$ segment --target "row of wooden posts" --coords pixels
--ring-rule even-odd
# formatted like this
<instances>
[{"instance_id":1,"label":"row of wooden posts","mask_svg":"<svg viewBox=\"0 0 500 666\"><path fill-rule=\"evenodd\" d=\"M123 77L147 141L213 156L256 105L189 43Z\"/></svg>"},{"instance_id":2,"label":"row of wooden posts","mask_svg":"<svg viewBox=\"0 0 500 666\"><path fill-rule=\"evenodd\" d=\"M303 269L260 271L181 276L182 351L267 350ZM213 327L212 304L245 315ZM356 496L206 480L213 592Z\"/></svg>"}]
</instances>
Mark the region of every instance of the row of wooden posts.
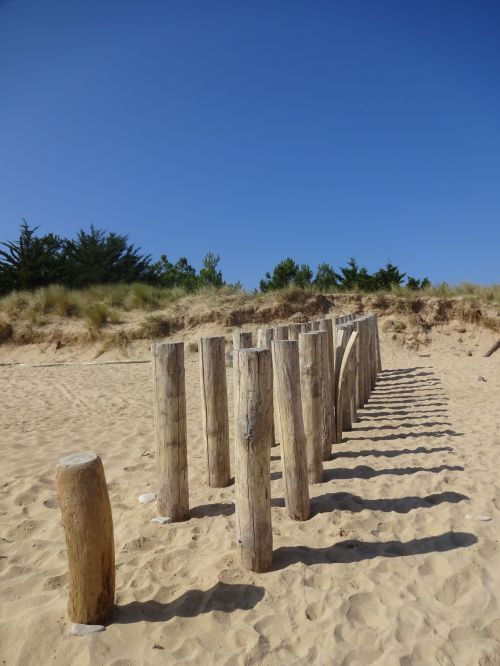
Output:
<instances>
[{"instance_id":1,"label":"row of wooden posts","mask_svg":"<svg viewBox=\"0 0 500 666\"><path fill-rule=\"evenodd\" d=\"M357 410L367 402L381 366L377 318L373 315L346 316L258 329L255 344L251 332L234 332L233 345L235 498L238 547L244 567L257 572L268 571L272 561L271 495L270 486L270 449L280 443L286 511L293 520L308 520L310 513L308 484L322 482L323 461L330 459L332 444L342 442L342 433L358 420ZM105 624L110 621L114 603L114 549L111 510L102 463L98 455L86 453L65 457L57 467L57 487L66 537L69 571L68 615L73 622L85 624ZM158 481L157 498L159 513L174 522L188 519L189 511L184 344L180 342L159 342L152 346L154 413ZM199 352L203 438L205 443L207 484L213 487L226 487L231 480L225 337L202 337L199 342Z\"/></svg>"}]
</instances>

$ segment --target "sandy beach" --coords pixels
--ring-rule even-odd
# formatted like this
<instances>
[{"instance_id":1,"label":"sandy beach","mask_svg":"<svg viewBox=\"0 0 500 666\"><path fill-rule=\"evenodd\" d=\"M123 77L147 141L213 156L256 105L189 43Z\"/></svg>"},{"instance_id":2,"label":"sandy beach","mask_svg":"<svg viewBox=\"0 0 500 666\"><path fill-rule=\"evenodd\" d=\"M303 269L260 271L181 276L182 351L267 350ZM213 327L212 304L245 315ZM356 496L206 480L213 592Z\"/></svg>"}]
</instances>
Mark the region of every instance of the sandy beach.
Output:
<instances>
[{"instance_id":1,"label":"sandy beach","mask_svg":"<svg viewBox=\"0 0 500 666\"><path fill-rule=\"evenodd\" d=\"M33 367L43 359L16 352L25 365L0 366L2 405L0 492L0 661L4 665L55 664L133 666L140 664L294 665L317 664L401 666L500 664L500 353L482 358L494 336L470 326L460 340L452 325L433 332L431 345L413 351L381 334L383 371L361 418L325 465L324 483L310 487L313 517L307 522L294 522L285 515L279 446L271 451L274 558L271 572L256 575L243 569L236 552L233 486L218 491L205 486L197 352L186 352L189 465L191 517L185 524L154 525L155 504L141 505L137 498L143 492L155 492L155 475L151 368L149 363L82 365L87 353L71 351L71 366ZM55 465L62 456L79 451L97 451L103 460L113 512L117 570L116 619L104 632L85 637L71 637L65 610L67 597L65 543L54 486ZM148 344L142 343L133 350L136 360L148 360ZM228 391L231 398L232 370L227 367Z\"/></svg>"}]
</instances>

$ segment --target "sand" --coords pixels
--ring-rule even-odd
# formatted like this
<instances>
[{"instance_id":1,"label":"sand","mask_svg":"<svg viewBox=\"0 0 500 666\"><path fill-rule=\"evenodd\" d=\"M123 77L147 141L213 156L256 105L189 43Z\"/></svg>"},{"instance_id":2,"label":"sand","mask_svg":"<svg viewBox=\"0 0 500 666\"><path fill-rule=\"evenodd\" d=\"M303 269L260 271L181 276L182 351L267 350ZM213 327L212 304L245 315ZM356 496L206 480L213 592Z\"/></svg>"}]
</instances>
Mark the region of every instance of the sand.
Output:
<instances>
[{"instance_id":1,"label":"sand","mask_svg":"<svg viewBox=\"0 0 500 666\"><path fill-rule=\"evenodd\" d=\"M347 664L359 665L500 664L500 352L485 360L482 356L493 336L470 329L461 343L451 329L434 332L431 346L412 352L382 334L384 372L357 425L334 450L334 458L325 464L325 482L311 488L313 518L303 524L289 520L284 511L279 447L272 451L274 563L269 574L252 574L241 568L236 550L233 487L217 490L205 487L197 353L186 354L191 519L183 524L154 525L155 504L140 505L138 495L155 490L150 364L31 366L36 355L17 354L28 365L0 367L2 428L0 438L0 663L97 665L176 664L232 665ZM54 486L54 466L62 456L84 449L100 453L108 481L114 521L117 568L116 620L105 632L72 638L66 614L66 567L64 537ZM75 350L63 357L76 363L90 355ZM147 360L147 345L135 349L135 358ZM228 367L229 397L231 393L231 371Z\"/></svg>"}]
</instances>

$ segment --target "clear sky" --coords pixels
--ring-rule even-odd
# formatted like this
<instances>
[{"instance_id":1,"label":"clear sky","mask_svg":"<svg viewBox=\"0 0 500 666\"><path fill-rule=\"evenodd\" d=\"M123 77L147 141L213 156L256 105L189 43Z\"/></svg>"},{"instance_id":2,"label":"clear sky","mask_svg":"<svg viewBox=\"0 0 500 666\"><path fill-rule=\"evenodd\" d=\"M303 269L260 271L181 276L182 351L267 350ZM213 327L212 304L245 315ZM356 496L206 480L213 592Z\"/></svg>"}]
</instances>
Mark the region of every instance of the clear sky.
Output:
<instances>
[{"instance_id":1,"label":"clear sky","mask_svg":"<svg viewBox=\"0 0 500 666\"><path fill-rule=\"evenodd\" d=\"M165 252L172 261L185 254L197 267L207 250L221 254L224 277L251 287L281 259L290 256L313 267L325 260L337 268L352 255L373 271L389 259L411 274L437 281L500 282L500 2L496 0L434 0L253 1L0 0L0 240L15 237L22 217L43 230L68 235L90 225L129 234L132 241L156 257Z\"/></svg>"}]
</instances>

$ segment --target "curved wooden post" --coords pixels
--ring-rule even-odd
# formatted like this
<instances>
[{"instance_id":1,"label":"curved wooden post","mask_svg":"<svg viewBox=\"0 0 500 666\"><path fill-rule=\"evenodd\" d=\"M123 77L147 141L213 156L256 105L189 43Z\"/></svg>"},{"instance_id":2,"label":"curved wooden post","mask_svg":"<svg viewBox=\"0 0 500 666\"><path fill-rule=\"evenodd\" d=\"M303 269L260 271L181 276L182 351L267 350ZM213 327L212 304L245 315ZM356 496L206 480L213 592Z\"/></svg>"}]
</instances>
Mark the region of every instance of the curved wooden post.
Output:
<instances>
[{"instance_id":1,"label":"curved wooden post","mask_svg":"<svg viewBox=\"0 0 500 666\"><path fill-rule=\"evenodd\" d=\"M235 409L235 483L236 515L238 546L243 566L248 569L257 572L264 572L269 569L272 561L271 494L270 487L270 435L273 416L272 407L272 363L270 349L250 349L236 350L239 368L239 379Z\"/></svg>"},{"instance_id":2,"label":"curved wooden post","mask_svg":"<svg viewBox=\"0 0 500 666\"><path fill-rule=\"evenodd\" d=\"M355 355L356 341L359 334L353 330L348 341L342 359L341 366L339 372L339 380L337 396L337 429L336 438L338 442L342 441L343 426L342 421L344 415L342 405L349 403L353 396L348 396L348 400L345 400L344 395L345 391L349 391L349 384L348 379L351 366L355 363Z\"/></svg>"},{"instance_id":3,"label":"curved wooden post","mask_svg":"<svg viewBox=\"0 0 500 666\"><path fill-rule=\"evenodd\" d=\"M334 443L341 443L342 437L338 435L339 431L339 421L342 425L342 398L339 399L339 379L341 363L347 342L347 332L345 329L344 325L339 325L336 330L337 334L337 338L335 348L335 370L334 374L335 390L335 420ZM340 433L342 432L342 428L340 426Z\"/></svg>"},{"instance_id":4,"label":"curved wooden post","mask_svg":"<svg viewBox=\"0 0 500 666\"><path fill-rule=\"evenodd\" d=\"M310 508L307 475L306 448L300 389L300 378L298 345L297 341L274 340L272 344L273 368L276 402L275 410L277 414L279 427L282 434L282 451L283 473L285 492L285 502L289 516L296 520L305 520L309 518Z\"/></svg>"},{"instance_id":5,"label":"curved wooden post","mask_svg":"<svg viewBox=\"0 0 500 666\"><path fill-rule=\"evenodd\" d=\"M230 484L230 461L228 411L226 374L225 365L225 339L222 335L218 337L202 337L199 342L200 372L202 419L203 423L203 436L205 443L207 471L207 484L212 487L224 487Z\"/></svg>"},{"instance_id":6,"label":"curved wooden post","mask_svg":"<svg viewBox=\"0 0 500 666\"><path fill-rule=\"evenodd\" d=\"M323 400L323 385L325 368L323 363L324 355L323 345L325 337L319 332L301 333L299 340L299 352L302 407L306 445L307 472L309 483L321 483L323 475L323 469L322 422L324 409Z\"/></svg>"},{"instance_id":7,"label":"curved wooden post","mask_svg":"<svg viewBox=\"0 0 500 666\"><path fill-rule=\"evenodd\" d=\"M187 449L186 404L184 355L184 342L162 342L152 345L153 397L153 409L155 433L158 487L157 498L158 509L161 516L170 517L173 522L182 521L188 518L189 508Z\"/></svg>"},{"instance_id":8,"label":"curved wooden post","mask_svg":"<svg viewBox=\"0 0 500 666\"><path fill-rule=\"evenodd\" d=\"M114 605L115 581L115 565L112 515L103 467L100 457L94 453L80 453L64 457L58 465L56 474L57 492L62 515L62 522L65 532L68 563L68 583L69 589L68 614L70 621L81 624L107 624L111 621Z\"/></svg>"}]
</instances>

